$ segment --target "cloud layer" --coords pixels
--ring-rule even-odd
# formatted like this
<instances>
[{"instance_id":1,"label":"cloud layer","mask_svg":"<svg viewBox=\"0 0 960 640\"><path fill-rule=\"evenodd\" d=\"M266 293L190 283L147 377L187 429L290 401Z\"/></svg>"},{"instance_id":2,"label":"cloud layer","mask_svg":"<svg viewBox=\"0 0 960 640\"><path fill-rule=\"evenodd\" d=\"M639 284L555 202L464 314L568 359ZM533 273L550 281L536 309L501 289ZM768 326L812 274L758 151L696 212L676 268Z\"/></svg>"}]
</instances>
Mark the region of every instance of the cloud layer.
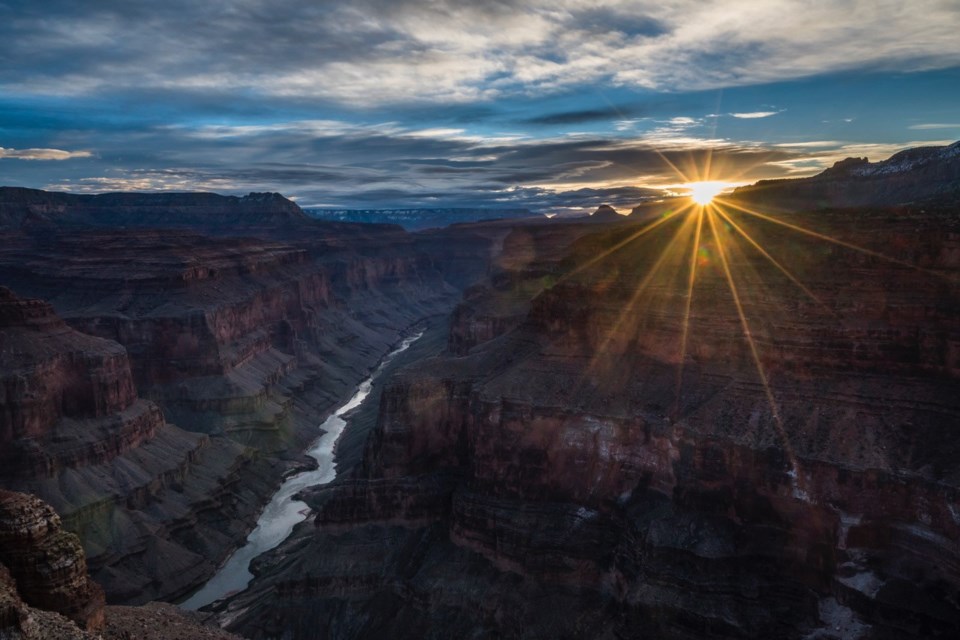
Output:
<instances>
[{"instance_id":1,"label":"cloud layer","mask_svg":"<svg viewBox=\"0 0 960 640\"><path fill-rule=\"evenodd\" d=\"M601 200L625 208L690 179L716 178L739 181L814 173L847 154L881 156L885 151L958 137L955 106L960 100L960 6L955 0L919 0L909 3L880 0L613 0L321 0L144 1L0 0L0 183L78 191L149 190L282 191L304 204L345 207L464 206L528 206L539 209L592 208ZM699 176L708 156L715 175Z\"/></svg>"},{"instance_id":2,"label":"cloud layer","mask_svg":"<svg viewBox=\"0 0 960 640\"><path fill-rule=\"evenodd\" d=\"M843 0L815 2L796 0L490 0L482 2L389 0L304 2L300 0L236 0L229 2L110 0L84 4L69 0L9 0L0 3L0 60L21 60L0 70L0 85L19 91L61 95L148 88L245 90L267 95L311 97L363 105L437 100L463 102L599 82L674 91L724 87L788 79L864 67L913 70L960 65L960 5L952 0Z\"/></svg>"},{"instance_id":3,"label":"cloud layer","mask_svg":"<svg viewBox=\"0 0 960 640\"><path fill-rule=\"evenodd\" d=\"M87 151L66 151L58 149L39 148L21 149L20 150L0 147L0 158L7 158L25 160L66 160L74 158L86 158L91 157L91 153Z\"/></svg>"},{"instance_id":4,"label":"cloud layer","mask_svg":"<svg viewBox=\"0 0 960 640\"><path fill-rule=\"evenodd\" d=\"M695 142L615 140L602 136L561 136L553 138L477 137L456 129L408 129L395 124L359 125L334 121L299 121L260 126L161 127L138 134L139 143L151 154L140 159L141 168L120 169L103 167L98 176L75 178L66 176L43 186L72 191L153 190L188 190L239 191L263 189L265 185L296 196L302 205L345 207L406 206L529 206L539 210L591 207L600 199L626 208L663 192L634 186L669 187L693 178L707 156L728 175L772 175L762 167L796 157L792 150L739 145L727 142L708 145ZM123 151L125 134L100 140L106 160Z\"/></svg>"}]
</instances>

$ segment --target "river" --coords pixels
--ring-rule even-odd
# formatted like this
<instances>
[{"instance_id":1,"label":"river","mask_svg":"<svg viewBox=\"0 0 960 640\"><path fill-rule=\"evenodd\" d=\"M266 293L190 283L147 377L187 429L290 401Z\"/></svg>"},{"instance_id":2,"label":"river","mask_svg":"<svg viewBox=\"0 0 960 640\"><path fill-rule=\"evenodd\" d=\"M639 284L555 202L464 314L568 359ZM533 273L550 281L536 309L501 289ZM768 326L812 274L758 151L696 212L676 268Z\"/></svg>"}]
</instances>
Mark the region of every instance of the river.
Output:
<instances>
[{"instance_id":1,"label":"river","mask_svg":"<svg viewBox=\"0 0 960 640\"><path fill-rule=\"evenodd\" d=\"M373 382L393 358L407 349L423 335L422 331L403 340L399 346L386 356L375 371L359 385L354 395L319 426L324 432L305 452L317 462L317 469L299 473L286 479L263 510L253 531L248 535L245 545L234 552L207 583L179 606L188 610L195 610L246 589L253 577L249 570L251 561L258 556L276 547L288 537L295 525L307 519L309 509L305 503L292 497L304 488L330 483L337 476L334 461L334 447L347 422L343 416L363 403L371 392Z\"/></svg>"}]
</instances>

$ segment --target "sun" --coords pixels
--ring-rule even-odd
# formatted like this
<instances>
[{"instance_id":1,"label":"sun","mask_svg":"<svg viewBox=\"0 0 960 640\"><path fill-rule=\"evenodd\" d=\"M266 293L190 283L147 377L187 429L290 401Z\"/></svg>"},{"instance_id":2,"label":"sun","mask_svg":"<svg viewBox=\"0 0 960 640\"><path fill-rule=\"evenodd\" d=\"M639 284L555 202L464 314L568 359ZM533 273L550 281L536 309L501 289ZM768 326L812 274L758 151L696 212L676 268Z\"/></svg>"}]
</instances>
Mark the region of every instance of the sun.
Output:
<instances>
[{"instance_id":1,"label":"sun","mask_svg":"<svg viewBox=\"0 0 960 640\"><path fill-rule=\"evenodd\" d=\"M688 183L685 187L691 190L690 198L696 203L702 206L710 204L714 197L730 186L728 183L720 181L702 181Z\"/></svg>"}]
</instances>

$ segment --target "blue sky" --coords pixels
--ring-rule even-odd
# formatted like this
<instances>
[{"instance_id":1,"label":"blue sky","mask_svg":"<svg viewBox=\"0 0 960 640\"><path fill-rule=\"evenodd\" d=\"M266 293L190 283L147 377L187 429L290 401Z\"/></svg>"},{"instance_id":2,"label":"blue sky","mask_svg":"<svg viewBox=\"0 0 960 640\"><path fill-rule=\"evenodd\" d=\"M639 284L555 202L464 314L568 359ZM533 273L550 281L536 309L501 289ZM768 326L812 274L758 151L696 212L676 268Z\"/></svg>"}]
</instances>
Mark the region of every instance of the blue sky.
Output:
<instances>
[{"instance_id":1,"label":"blue sky","mask_svg":"<svg viewBox=\"0 0 960 640\"><path fill-rule=\"evenodd\" d=\"M687 175L739 182L812 174L849 155L881 159L904 147L960 140L960 2L935 2L743 0L582 1L578 0L464 2L252 0L225 2L106 0L0 1L0 184L83 192L142 190L279 191L305 205L344 207L469 206L526 206L547 212L594 207L602 201L626 208L685 182L669 165L683 167ZM708 153L713 157L711 176L691 175Z\"/></svg>"}]
</instances>

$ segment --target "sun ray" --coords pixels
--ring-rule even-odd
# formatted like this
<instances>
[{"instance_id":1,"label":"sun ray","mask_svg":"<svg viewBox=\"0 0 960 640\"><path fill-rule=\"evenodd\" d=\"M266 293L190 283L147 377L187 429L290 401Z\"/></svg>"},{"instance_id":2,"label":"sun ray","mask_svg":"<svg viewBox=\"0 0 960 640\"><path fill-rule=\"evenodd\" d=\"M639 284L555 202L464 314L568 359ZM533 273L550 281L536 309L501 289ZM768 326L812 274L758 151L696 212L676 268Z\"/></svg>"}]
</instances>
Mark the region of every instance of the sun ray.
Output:
<instances>
[{"instance_id":1,"label":"sun ray","mask_svg":"<svg viewBox=\"0 0 960 640\"><path fill-rule=\"evenodd\" d=\"M714 146L709 146L706 151L703 173L700 177L700 180L707 181L712 180L712 166ZM714 130L714 137L715 135L715 128ZM714 127L716 127L715 123Z\"/></svg>"},{"instance_id":2,"label":"sun ray","mask_svg":"<svg viewBox=\"0 0 960 640\"><path fill-rule=\"evenodd\" d=\"M686 183L690 181L686 174L677 167L676 164L669 160L664 153L659 150L656 146L651 145L648 149L652 151L668 166L678 175L682 177ZM627 120L628 116L623 113L620 108L609 99L604 92L597 89L597 93L618 116L623 120Z\"/></svg>"},{"instance_id":3,"label":"sun ray","mask_svg":"<svg viewBox=\"0 0 960 640\"><path fill-rule=\"evenodd\" d=\"M674 415L679 414L683 372L686 354L687 343L689 332L690 316L697 266L697 259L700 246L700 241L704 211L702 206L697 212L692 251L690 255L690 270L687 285L684 314L682 327L681 348L678 366Z\"/></svg>"},{"instance_id":4,"label":"sun ray","mask_svg":"<svg viewBox=\"0 0 960 640\"><path fill-rule=\"evenodd\" d=\"M915 265L857 245L787 222L729 201L717 198L719 203L747 214L785 227L800 233L840 246L908 268L950 279L947 275Z\"/></svg>"},{"instance_id":5,"label":"sun ray","mask_svg":"<svg viewBox=\"0 0 960 640\"><path fill-rule=\"evenodd\" d=\"M669 220L674 218L692 206L692 203L667 214L624 239L613 246L596 255L595 257L580 265L563 276L558 281L558 283L568 280L636 240L657 228Z\"/></svg>"},{"instance_id":6,"label":"sun ray","mask_svg":"<svg viewBox=\"0 0 960 640\"><path fill-rule=\"evenodd\" d=\"M759 252L809 297L829 313L834 316L838 315L833 310L821 300L807 287L801 282L784 266L768 252L725 212L723 211L722 207L716 206L716 212Z\"/></svg>"},{"instance_id":7,"label":"sun ray","mask_svg":"<svg viewBox=\"0 0 960 640\"><path fill-rule=\"evenodd\" d=\"M650 147L660 158L667 165L679 176L686 182L691 182L690 178L674 163L670 160L658 149L654 147Z\"/></svg>"},{"instance_id":8,"label":"sun ray","mask_svg":"<svg viewBox=\"0 0 960 640\"><path fill-rule=\"evenodd\" d=\"M624 305L619 314L617 320L607 334L600 346L595 352L588 367L588 372L595 370L596 366L602 357L608 345L618 333L623 324L631 315L642 294L650 284L663 265L666 259L676 250L677 241L690 226L693 219L687 216L672 237L665 243L663 249L655 262L635 289L629 301Z\"/></svg>"},{"instance_id":9,"label":"sun ray","mask_svg":"<svg viewBox=\"0 0 960 640\"><path fill-rule=\"evenodd\" d=\"M707 211L707 217L714 238L717 244L717 251L723 271L733 298L743 331L770 407L775 427L791 466L792 475L796 486L801 482L798 463L782 423L778 407L772 392L748 321L746 317L738 291L728 261L725 248L715 221L715 214L711 211Z\"/></svg>"}]
</instances>

